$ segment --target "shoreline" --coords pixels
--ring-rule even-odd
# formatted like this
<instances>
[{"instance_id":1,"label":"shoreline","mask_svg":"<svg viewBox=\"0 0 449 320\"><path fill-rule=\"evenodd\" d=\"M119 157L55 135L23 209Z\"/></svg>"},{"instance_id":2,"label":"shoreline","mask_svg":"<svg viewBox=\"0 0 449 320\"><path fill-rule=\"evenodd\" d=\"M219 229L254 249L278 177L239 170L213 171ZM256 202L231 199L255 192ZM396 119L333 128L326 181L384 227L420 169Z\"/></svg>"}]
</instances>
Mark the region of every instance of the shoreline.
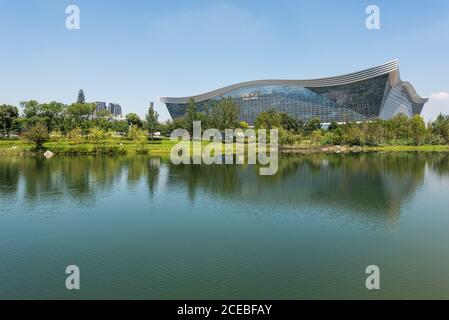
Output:
<instances>
[{"instance_id":1,"label":"shoreline","mask_svg":"<svg viewBox=\"0 0 449 320\"><path fill-rule=\"evenodd\" d=\"M323 153L355 153L378 152L449 152L449 145L426 145L414 146L394 145L378 146L374 147L368 146L344 146L333 145L329 146L280 146L280 153L293 154Z\"/></svg>"},{"instance_id":2,"label":"shoreline","mask_svg":"<svg viewBox=\"0 0 449 320\"><path fill-rule=\"evenodd\" d=\"M37 152L33 150L34 145L23 140L4 140L0 142L0 156L37 156L41 155L48 150L59 156L75 156L88 155L92 156L109 155L169 155L173 146L178 142L173 142L169 140L162 140L158 142L150 143L144 145L130 141L123 141L99 143L86 142L76 143L64 141L52 141L45 143L42 151ZM449 152L449 145L423 145L417 146L395 145L378 146L374 147L369 146L347 146L329 145L325 146L309 145L284 145L279 147L280 154L299 154L322 153L333 153L338 154L376 152ZM204 141L203 144L208 146L209 142Z\"/></svg>"}]
</instances>

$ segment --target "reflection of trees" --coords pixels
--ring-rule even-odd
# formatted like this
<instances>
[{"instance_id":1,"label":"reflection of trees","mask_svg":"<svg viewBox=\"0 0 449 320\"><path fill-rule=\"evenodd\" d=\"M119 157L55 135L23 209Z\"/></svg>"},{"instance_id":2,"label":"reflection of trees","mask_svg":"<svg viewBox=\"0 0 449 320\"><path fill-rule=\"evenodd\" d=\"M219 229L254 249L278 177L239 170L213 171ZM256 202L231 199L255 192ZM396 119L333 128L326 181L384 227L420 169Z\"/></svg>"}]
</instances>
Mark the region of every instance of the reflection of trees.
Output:
<instances>
[{"instance_id":1,"label":"reflection of trees","mask_svg":"<svg viewBox=\"0 0 449 320\"><path fill-rule=\"evenodd\" d=\"M5 191L12 194L17 194L22 184L24 198L29 202L53 198L57 199L64 195L81 200L94 199L99 192L107 193L111 191L115 185L121 183L121 179L124 173L127 178L126 184L134 183L143 178L149 171L147 157L55 157L49 160L35 157L26 157L22 158L0 158L0 170L2 197Z\"/></svg>"},{"instance_id":2,"label":"reflection of trees","mask_svg":"<svg viewBox=\"0 0 449 320\"><path fill-rule=\"evenodd\" d=\"M170 173L168 181L169 186L181 183L187 187L188 195L191 200L195 199L198 187L207 192L211 192L221 194L235 194L237 191L239 181L245 180L237 177L246 174L243 166L225 165L176 165L170 164L169 167Z\"/></svg>"},{"instance_id":3,"label":"reflection of trees","mask_svg":"<svg viewBox=\"0 0 449 320\"><path fill-rule=\"evenodd\" d=\"M378 216L384 214L390 216L397 217L402 202L409 196L414 193L424 179L425 159L414 154L374 153L376 154L330 155L323 156L322 166L319 173L314 173L312 177L306 172L302 174L305 187L300 190L307 194L311 201L321 201L328 205L344 207L359 213L372 213Z\"/></svg>"},{"instance_id":4,"label":"reflection of trees","mask_svg":"<svg viewBox=\"0 0 449 320\"><path fill-rule=\"evenodd\" d=\"M397 217L402 203L415 192L424 179L426 166L438 175L449 175L449 153L380 153L340 155L326 154L316 154L296 156L282 156L279 160L279 169L275 176L259 176L258 166L240 165L172 165L168 159L152 158L141 156L105 157L55 157L49 160L41 158L26 157L22 158L6 157L0 158L0 198L15 197L19 194L29 203L41 200L51 201L66 197L77 199L83 202L95 200L98 194L106 194L114 191L118 184L135 185L141 181L145 182L151 197L155 195L158 184L165 183L167 192L177 189L188 195L191 200L201 201L198 197L199 192L211 194L231 202L243 201L259 205L276 203L281 211L283 206L301 208L309 204L317 204L336 207L360 214L365 213L371 216L381 216ZM160 179L160 170L167 170L166 179Z\"/></svg>"},{"instance_id":5,"label":"reflection of trees","mask_svg":"<svg viewBox=\"0 0 449 320\"><path fill-rule=\"evenodd\" d=\"M19 185L19 181L20 175L19 168L16 164L18 158L6 158L0 157L0 195L3 196L7 194L11 195L15 195L17 193Z\"/></svg>"},{"instance_id":6,"label":"reflection of trees","mask_svg":"<svg viewBox=\"0 0 449 320\"><path fill-rule=\"evenodd\" d=\"M276 203L282 211L282 205L289 206L295 205L299 207L308 203L340 207L359 214L367 213L371 216L389 216L396 220L402 202L415 192L424 179L425 165L429 161L429 155L414 153L376 153L368 154L316 154L296 156L284 156L279 159L279 170L275 176L259 176L257 166L178 166L170 165L171 179L167 182L174 185L182 183L187 187L190 196L193 200L198 191L211 192L230 201L240 201L259 203ZM432 162L433 166L437 166L441 172L449 172L446 161L440 160Z\"/></svg>"},{"instance_id":7,"label":"reflection of trees","mask_svg":"<svg viewBox=\"0 0 449 320\"><path fill-rule=\"evenodd\" d=\"M147 178L147 183L150 196L150 197L154 197L155 188L158 182L161 158L152 158L147 160L147 171L148 169Z\"/></svg>"},{"instance_id":8,"label":"reflection of trees","mask_svg":"<svg viewBox=\"0 0 449 320\"><path fill-rule=\"evenodd\" d=\"M444 175L449 175L449 154L445 152L440 152L442 153L434 153L424 154L426 155L426 159L428 163L430 168L436 173L441 176Z\"/></svg>"}]
</instances>

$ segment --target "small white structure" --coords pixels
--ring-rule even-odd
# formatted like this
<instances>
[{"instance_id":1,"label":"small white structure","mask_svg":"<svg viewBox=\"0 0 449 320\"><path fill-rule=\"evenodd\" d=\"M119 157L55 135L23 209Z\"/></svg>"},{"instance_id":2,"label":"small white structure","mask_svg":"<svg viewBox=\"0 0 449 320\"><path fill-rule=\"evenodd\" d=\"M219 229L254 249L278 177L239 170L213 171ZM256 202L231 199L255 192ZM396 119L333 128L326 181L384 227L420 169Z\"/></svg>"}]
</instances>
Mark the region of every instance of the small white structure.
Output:
<instances>
[{"instance_id":1,"label":"small white structure","mask_svg":"<svg viewBox=\"0 0 449 320\"><path fill-rule=\"evenodd\" d=\"M48 150L44 153L44 157L46 157L48 159L52 158L54 155L54 153Z\"/></svg>"}]
</instances>

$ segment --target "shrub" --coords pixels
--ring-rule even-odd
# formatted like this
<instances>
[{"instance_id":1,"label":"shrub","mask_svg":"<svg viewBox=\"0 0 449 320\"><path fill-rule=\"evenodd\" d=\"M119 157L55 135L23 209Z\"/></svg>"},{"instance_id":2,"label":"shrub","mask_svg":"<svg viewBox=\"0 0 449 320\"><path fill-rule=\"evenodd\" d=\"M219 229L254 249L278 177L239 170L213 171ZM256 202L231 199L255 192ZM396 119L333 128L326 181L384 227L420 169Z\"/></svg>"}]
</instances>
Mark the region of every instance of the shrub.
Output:
<instances>
[{"instance_id":1,"label":"shrub","mask_svg":"<svg viewBox=\"0 0 449 320\"><path fill-rule=\"evenodd\" d=\"M243 121L241 122L239 122L239 126L238 127L244 130L245 129L249 128L249 127L248 123L247 123Z\"/></svg>"},{"instance_id":2,"label":"shrub","mask_svg":"<svg viewBox=\"0 0 449 320\"><path fill-rule=\"evenodd\" d=\"M323 137L322 136L321 143L324 145L336 145L341 143L335 143L336 139L336 134L335 134L332 132L326 132Z\"/></svg>"},{"instance_id":3,"label":"shrub","mask_svg":"<svg viewBox=\"0 0 449 320\"><path fill-rule=\"evenodd\" d=\"M67 136L68 136L68 138L76 143L80 143L82 141L83 137L82 130L79 128L75 128L70 131L69 132Z\"/></svg>"},{"instance_id":4,"label":"shrub","mask_svg":"<svg viewBox=\"0 0 449 320\"><path fill-rule=\"evenodd\" d=\"M128 130L128 135L127 135L129 140L136 141L146 138L147 136L145 131L140 129L139 127L135 125L131 125Z\"/></svg>"},{"instance_id":5,"label":"shrub","mask_svg":"<svg viewBox=\"0 0 449 320\"><path fill-rule=\"evenodd\" d=\"M316 117L314 118L312 118L309 122L308 121L304 127L304 130L306 134L310 134L317 130L321 129L321 123L320 118Z\"/></svg>"},{"instance_id":6,"label":"shrub","mask_svg":"<svg viewBox=\"0 0 449 320\"><path fill-rule=\"evenodd\" d=\"M62 133L58 130L56 130L51 132L50 131L49 138L52 140L58 140L63 138L63 137Z\"/></svg>"},{"instance_id":7,"label":"shrub","mask_svg":"<svg viewBox=\"0 0 449 320\"><path fill-rule=\"evenodd\" d=\"M279 141L280 145L294 145L299 139L300 138L291 131L288 131L283 129L279 129Z\"/></svg>"},{"instance_id":8,"label":"shrub","mask_svg":"<svg viewBox=\"0 0 449 320\"><path fill-rule=\"evenodd\" d=\"M316 130L312 132L310 136L310 140L312 144L317 145L321 143L322 134L321 130Z\"/></svg>"},{"instance_id":9,"label":"shrub","mask_svg":"<svg viewBox=\"0 0 449 320\"><path fill-rule=\"evenodd\" d=\"M96 128L90 128L89 131L88 137L90 141L92 141L98 143L106 138L106 134L102 129Z\"/></svg>"},{"instance_id":10,"label":"shrub","mask_svg":"<svg viewBox=\"0 0 449 320\"><path fill-rule=\"evenodd\" d=\"M336 121L332 121L329 126L328 129L329 131L333 131L337 129L339 127L337 122Z\"/></svg>"},{"instance_id":11,"label":"shrub","mask_svg":"<svg viewBox=\"0 0 449 320\"><path fill-rule=\"evenodd\" d=\"M121 146L117 145L96 145L94 150L96 154L126 154L126 150Z\"/></svg>"}]
</instances>

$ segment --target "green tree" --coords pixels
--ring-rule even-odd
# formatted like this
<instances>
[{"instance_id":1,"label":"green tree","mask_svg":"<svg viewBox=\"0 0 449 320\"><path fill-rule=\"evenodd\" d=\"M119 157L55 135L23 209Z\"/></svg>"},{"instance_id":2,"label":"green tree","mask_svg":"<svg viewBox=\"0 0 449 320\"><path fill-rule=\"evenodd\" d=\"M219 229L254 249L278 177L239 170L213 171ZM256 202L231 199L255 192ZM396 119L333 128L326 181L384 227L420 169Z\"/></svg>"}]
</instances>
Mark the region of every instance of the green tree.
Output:
<instances>
[{"instance_id":1,"label":"green tree","mask_svg":"<svg viewBox=\"0 0 449 320\"><path fill-rule=\"evenodd\" d=\"M440 114L436 119L431 125L431 131L433 136L437 136L442 138L446 143L449 143L449 116L447 116Z\"/></svg>"},{"instance_id":2,"label":"green tree","mask_svg":"<svg viewBox=\"0 0 449 320\"><path fill-rule=\"evenodd\" d=\"M181 118L175 118L170 124L169 132L171 133L173 130L180 129L184 129L188 130L188 124L185 118L183 117L179 117Z\"/></svg>"},{"instance_id":3,"label":"green tree","mask_svg":"<svg viewBox=\"0 0 449 320\"><path fill-rule=\"evenodd\" d=\"M142 122L139 116L135 113L130 113L126 115L126 121L127 121L129 125L135 125L139 127L139 128L142 127Z\"/></svg>"},{"instance_id":4,"label":"green tree","mask_svg":"<svg viewBox=\"0 0 449 320\"><path fill-rule=\"evenodd\" d=\"M281 113L280 113L273 109L263 112L259 113L255 121L255 127L259 129L267 129L282 128L282 118Z\"/></svg>"},{"instance_id":5,"label":"green tree","mask_svg":"<svg viewBox=\"0 0 449 320\"><path fill-rule=\"evenodd\" d=\"M410 121L410 130L414 145L416 146L420 144L424 141L427 131L424 121L422 117L418 115L414 115Z\"/></svg>"},{"instance_id":6,"label":"green tree","mask_svg":"<svg viewBox=\"0 0 449 320\"><path fill-rule=\"evenodd\" d=\"M369 146L378 146L385 142L385 136L384 121L379 119L372 121L364 124L365 138L365 143Z\"/></svg>"},{"instance_id":7,"label":"green tree","mask_svg":"<svg viewBox=\"0 0 449 320\"><path fill-rule=\"evenodd\" d=\"M284 129L289 131L300 132L302 129L304 124L302 120L299 120L285 113L281 113L281 125Z\"/></svg>"},{"instance_id":8,"label":"green tree","mask_svg":"<svg viewBox=\"0 0 449 320\"><path fill-rule=\"evenodd\" d=\"M73 117L78 125L82 125L85 121L91 119L89 118L93 118L93 115L96 109L96 105L93 103L78 103L78 102L68 106L67 111L70 116Z\"/></svg>"},{"instance_id":9,"label":"green tree","mask_svg":"<svg viewBox=\"0 0 449 320\"><path fill-rule=\"evenodd\" d=\"M70 130L74 129L77 125L77 124L74 118L67 115L69 114L64 114L61 120L60 121L59 126L60 130L63 134L67 134Z\"/></svg>"},{"instance_id":10,"label":"green tree","mask_svg":"<svg viewBox=\"0 0 449 320\"><path fill-rule=\"evenodd\" d=\"M41 111L41 107L37 100L30 100L28 101L24 101L20 102L21 107L22 107L25 118L26 118L30 119L34 117L38 117Z\"/></svg>"},{"instance_id":11,"label":"green tree","mask_svg":"<svg viewBox=\"0 0 449 320\"><path fill-rule=\"evenodd\" d=\"M408 116L403 113L398 114L388 121L386 123L387 128L389 132L389 138L396 139L407 139L410 137L410 133L409 120Z\"/></svg>"},{"instance_id":12,"label":"green tree","mask_svg":"<svg viewBox=\"0 0 449 320\"><path fill-rule=\"evenodd\" d=\"M153 137L155 129L157 128L159 123L158 118L159 120L159 114L155 111L152 103L151 103L147 114L146 115L146 127L151 137L151 141L153 141Z\"/></svg>"},{"instance_id":13,"label":"green tree","mask_svg":"<svg viewBox=\"0 0 449 320\"><path fill-rule=\"evenodd\" d=\"M336 121L332 121L329 126L328 129L329 131L333 131L337 129L338 127L338 123Z\"/></svg>"},{"instance_id":14,"label":"green tree","mask_svg":"<svg viewBox=\"0 0 449 320\"><path fill-rule=\"evenodd\" d=\"M15 122L18 118L19 116L19 112L17 108L17 107L9 105L1 105L0 108L0 129L6 132L6 134L9 138L9 134L12 129Z\"/></svg>"},{"instance_id":15,"label":"green tree","mask_svg":"<svg viewBox=\"0 0 449 320\"><path fill-rule=\"evenodd\" d=\"M237 121L239 117L240 111L238 106L235 102L230 99L223 99L218 103L219 115L220 120L219 124L216 128L223 131L226 129L233 129L237 127Z\"/></svg>"},{"instance_id":16,"label":"green tree","mask_svg":"<svg viewBox=\"0 0 449 320\"><path fill-rule=\"evenodd\" d=\"M34 142L35 144L36 150L41 150L44 142L45 142L49 139L48 131L45 125L39 122L38 123L29 128L25 135L28 140Z\"/></svg>"},{"instance_id":17,"label":"green tree","mask_svg":"<svg viewBox=\"0 0 449 320\"><path fill-rule=\"evenodd\" d=\"M193 122L195 121L199 121L203 120L200 113L198 112L197 108L196 103L193 98L190 98L188 102L188 106L187 111L185 116L185 120L187 124L187 129L192 135L193 131Z\"/></svg>"},{"instance_id":18,"label":"green tree","mask_svg":"<svg viewBox=\"0 0 449 320\"><path fill-rule=\"evenodd\" d=\"M364 133L359 125L355 123L347 123L343 125L342 143L345 144L353 146L354 145L361 146L365 145L365 138Z\"/></svg>"},{"instance_id":19,"label":"green tree","mask_svg":"<svg viewBox=\"0 0 449 320\"><path fill-rule=\"evenodd\" d=\"M96 116L93 120L93 126L96 127L97 127L105 131L108 131L112 129L113 125L116 121L110 121L109 119L109 115L108 117L104 116L100 116L99 117L98 112ZM103 113L103 112L104 111L100 112Z\"/></svg>"},{"instance_id":20,"label":"green tree","mask_svg":"<svg viewBox=\"0 0 449 320\"><path fill-rule=\"evenodd\" d=\"M48 132L50 132L56 129L59 129L59 125L62 123L63 115L65 108L64 104L53 101L52 102L40 105L40 110L39 117L43 119L46 124Z\"/></svg>"},{"instance_id":21,"label":"green tree","mask_svg":"<svg viewBox=\"0 0 449 320\"><path fill-rule=\"evenodd\" d=\"M109 122L111 126L111 129L116 132L122 133L126 133L129 127L129 125L127 121L112 121L114 122Z\"/></svg>"},{"instance_id":22,"label":"green tree","mask_svg":"<svg viewBox=\"0 0 449 320\"><path fill-rule=\"evenodd\" d=\"M195 100L192 98L191 97L188 101L188 106L186 116L187 121L190 122L197 121L198 119L198 112Z\"/></svg>"},{"instance_id":23,"label":"green tree","mask_svg":"<svg viewBox=\"0 0 449 320\"><path fill-rule=\"evenodd\" d=\"M77 99L77 103L82 104L86 103L85 102L85 95L82 89L80 90L79 91Z\"/></svg>"},{"instance_id":24,"label":"green tree","mask_svg":"<svg viewBox=\"0 0 449 320\"><path fill-rule=\"evenodd\" d=\"M170 120L168 120L164 122L159 124L158 129L161 133L161 135L166 136L170 135L171 131L170 129L172 124L172 121Z\"/></svg>"},{"instance_id":25,"label":"green tree","mask_svg":"<svg viewBox=\"0 0 449 320\"><path fill-rule=\"evenodd\" d=\"M310 134L315 131L321 129L321 122L320 118L316 117L315 117L306 123L306 124L304 128L306 134Z\"/></svg>"}]
</instances>

